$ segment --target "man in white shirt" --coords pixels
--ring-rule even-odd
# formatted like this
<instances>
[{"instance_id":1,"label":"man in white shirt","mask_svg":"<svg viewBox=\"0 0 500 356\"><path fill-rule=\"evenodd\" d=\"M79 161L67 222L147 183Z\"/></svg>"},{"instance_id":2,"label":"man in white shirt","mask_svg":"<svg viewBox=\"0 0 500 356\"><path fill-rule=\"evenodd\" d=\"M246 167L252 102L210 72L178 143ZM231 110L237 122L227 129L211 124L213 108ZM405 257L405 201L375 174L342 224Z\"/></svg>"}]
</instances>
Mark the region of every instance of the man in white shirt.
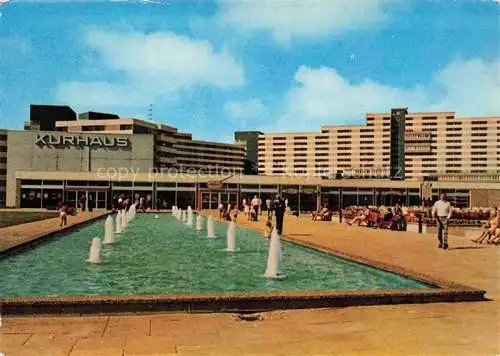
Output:
<instances>
[{"instance_id":1,"label":"man in white shirt","mask_svg":"<svg viewBox=\"0 0 500 356\"><path fill-rule=\"evenodd\" d=\"M432 217L436 218L438 231L439 248L448 249L448 240L447 242L448 234L448 223L452 213L452 208L450 202L447 201L444 193L440 193L440 198L434 205L432 209Z\"/></svg>"},{"instance_id":2,"label":"man in white shirt","mask_svg":"<svg viewBox=\"0 0 500 356\"><path fill-rule=\"evenodd\" d=\"M251 203L252 209L253 209L255 213L254 217L254 221L257 221L258 219L257 217L259 205L259 200L256 194L252 200L251 199Z\"/></svg>"},{"instance_id":3,"label":"man in white shirt","mask_svg":"<svg viewBox=\"0 0 500 356\"><path fill-rule=\"evenodd\" d=\"M268 219L271 219L272 217L271 201L272 200L268 198L267 200L266 198L266 208L268 216Z\"/></svg>"}]
</instances>

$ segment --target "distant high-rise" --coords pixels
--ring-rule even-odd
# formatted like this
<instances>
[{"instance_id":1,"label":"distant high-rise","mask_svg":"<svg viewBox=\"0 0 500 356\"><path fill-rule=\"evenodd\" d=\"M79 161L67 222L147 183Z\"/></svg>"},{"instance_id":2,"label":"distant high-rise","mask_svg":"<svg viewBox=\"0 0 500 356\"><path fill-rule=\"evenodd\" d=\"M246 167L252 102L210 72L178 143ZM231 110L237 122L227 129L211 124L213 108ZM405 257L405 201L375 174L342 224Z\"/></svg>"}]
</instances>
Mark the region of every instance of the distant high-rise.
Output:
<instances>
[{"instance_id":1,"label":"distant high-rise","mask_svg":"<svg viewBox=\"0 0 500 356\"><path fill-rule=\"evenodd\" d=\"M234 137L236 142L242 144L246 145L246 155L247 165L246 174L258 174L258 145L259 135L262 135L264 133L257 131L236 131Z\"/></svg>"},{"instance_id":2,"label":"distant high-rise","mask_svg":"<svg viewBox=\"0 0 500 356\"><path fill-rule=\"evenodd\" d=\"M408 113L407 108L399 108L397 109L391 109L390 130L391 135L390 138L390 178L394 180L405 180L405 118Z\"/></svg>"}]
</instances>

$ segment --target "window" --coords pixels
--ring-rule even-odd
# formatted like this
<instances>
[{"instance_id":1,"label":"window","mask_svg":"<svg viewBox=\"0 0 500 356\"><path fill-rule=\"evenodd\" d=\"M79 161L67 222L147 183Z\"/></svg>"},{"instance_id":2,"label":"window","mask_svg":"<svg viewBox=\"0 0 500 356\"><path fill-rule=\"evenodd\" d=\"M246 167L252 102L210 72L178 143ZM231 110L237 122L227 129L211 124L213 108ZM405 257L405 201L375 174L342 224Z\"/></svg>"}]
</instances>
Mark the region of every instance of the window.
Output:
<instances>
[{"instance_id":1,"label":"window","mask_svg":"<svg viewBox=\"0 0 500 356\"><path fill-rule=\"evenodd\" d=\"M341 133L351 133L351 130L349 129L347 130L339 130L336 132Z\"/></svg>"},{"instance_id":2,"label":"window","mask_svg":"<svg viewBox=\"0 0 500 356\"><path fill-rule=\"evenodd\" d=\"M471 148L474 149L487 149L487 146L485 145L472 145Z\"/></svg>"},{"instance_id":3,"label":"window","mask_svg":"<svg viewBox=\"0 0 500 356\"><path fill-rule=\"evenodd\" d=\"M360 132L363 133L367 133L374 132L374 130L372 129L361 129Z\"/></svg>"},{"instance_id":4,"label":"window","mask_svg":"<svg viewBox=\"0 0 500 356\"><path fill-rule=\"evenodd\" d=\"M374 135L360 135L360 138L374 138Z\"/></svg>"},{"instance_id":5,"label":"window","mask_svg":"<svg viewBox=\"0 0 500 356\"><path fill-rule=\"evenodd\" d=\"M294 139L297 140L306 140L307 138L307 136L295 136Z\"/></svg>"},{"instance_id":6,"label":"window","mask_svg":"<svg viewBox=\"0 0 500 356\"><path fill-rule=\"evenodd\" d=\"M347 139L351 138L351 135L342 135L337 137L339 138L337 139Z\"/></svg>"},{"instance_id":7,"label":"window","mask_svg":"<svg viewBox=\"0 0 500 356\"><path fill-rule=\"evenodd\" d=\"M282 141L287 139L284 137L273 137L273 139L272 137L273 141Z\"/></svg>"},{"instance_id":8,"label":"window","mask_svg":"<svg viewBox=\"0 0 500 356\"><path fill-rule=\"evenodd\" d=\"M132 130L132 125L120 125L120 130Z\"/></svg>"},{"instance_id":9,"label":"window","mask_svg":"<svg viewBox=\"0 0 500 356\"><path fill-rule=\"evenodd\" d=\"M425 116L423 117L422 118L423 121L432 120L437 120L437 117L433 116L428 116L430 117Z\"/></svg>"},{"instance_id":10,"label":"window","mask_svg":"<svg viewBox=\"0 0 500 356\"><path fill-rule=\"evenodd\" d=\"M487 129L487 127L472 127L471 130L474 131L486 131Z\"/></svg>"}]
</instances>

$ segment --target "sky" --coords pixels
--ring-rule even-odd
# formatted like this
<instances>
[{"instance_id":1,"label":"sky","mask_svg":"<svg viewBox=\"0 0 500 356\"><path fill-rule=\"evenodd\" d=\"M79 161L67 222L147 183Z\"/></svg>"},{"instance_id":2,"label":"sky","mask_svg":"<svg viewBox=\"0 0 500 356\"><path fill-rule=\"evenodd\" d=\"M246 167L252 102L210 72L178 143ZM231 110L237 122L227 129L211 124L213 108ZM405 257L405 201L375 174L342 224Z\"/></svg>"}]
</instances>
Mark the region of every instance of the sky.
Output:
<instances>
[{"instance_id":1,"label":"sky","mask_svg":"<svg viewBox=\"0 0 500 356\"><path fill-rule=\"evenodd\" d=\"M319 131L321 125L363 124L366 112L388 112L393 107L408 107L410 112L432 111L455 111L457 116L500 115L500 6L498 1L488 0L222 0L94 1L0 1L0 128L22 129L24 121L29 121L29 104L69 105L78 113L93 111L116 113L122 117L137 117L177 127L180 131L193 133L193 138L232 142L234 130L258 130L266 132Z\"/></svg>"}]
</instances>

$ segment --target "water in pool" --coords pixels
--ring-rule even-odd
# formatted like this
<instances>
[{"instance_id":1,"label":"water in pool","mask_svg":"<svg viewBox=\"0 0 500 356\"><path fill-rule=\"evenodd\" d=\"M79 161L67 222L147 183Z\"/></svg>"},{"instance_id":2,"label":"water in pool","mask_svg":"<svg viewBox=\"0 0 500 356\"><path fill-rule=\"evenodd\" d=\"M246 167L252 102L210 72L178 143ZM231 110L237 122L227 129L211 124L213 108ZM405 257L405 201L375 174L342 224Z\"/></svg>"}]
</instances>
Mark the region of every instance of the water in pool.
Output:
<instances>
[{"instance_id":1,"label":"water in pool","mask_svg":"<svg viewBox=\"0 0 500 356\"><path fill-rule=\"evenodd\" d=\"M291 291L320 290L351 290L429 288L424 284L398 275L348 261L287 242L282 242L283 261L282 272L286 277L282 279L268 279L263 277L267 261L269 241L256 232L236 227L236 243L239 251L232 253L225 251L227 223L215 223L216 239L206 239L207 230L198 231L193 227L188 227L170 215L162 214L157 218L152 214L138 214L121 234L115 244L102 246L99 265L86 262L93 237L104 237L104 219L77 229L69 233L50 240L30 249L0 259L0 296L118 295L164 294L183 293Z\"/></svg>"}]
</instances>

